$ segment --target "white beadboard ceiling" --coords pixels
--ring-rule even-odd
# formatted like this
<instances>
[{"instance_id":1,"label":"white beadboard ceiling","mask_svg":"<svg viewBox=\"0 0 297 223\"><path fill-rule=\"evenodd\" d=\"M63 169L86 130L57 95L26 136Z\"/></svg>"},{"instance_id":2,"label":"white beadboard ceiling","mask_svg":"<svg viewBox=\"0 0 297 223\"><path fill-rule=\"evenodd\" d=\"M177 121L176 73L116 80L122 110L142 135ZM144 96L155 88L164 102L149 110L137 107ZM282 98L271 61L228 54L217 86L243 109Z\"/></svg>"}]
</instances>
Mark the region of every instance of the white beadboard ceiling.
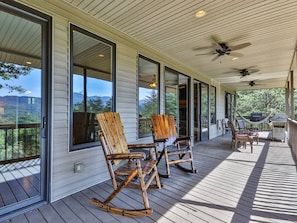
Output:
<instances>
[{"instance_id":1,"label":"white beadboard ceiling","mask_svg":"<svg viewBox=\"0 0 297 223\"><path fill-rule=\"evenodd\" d=\"M235 90L282 87L286 86L286 81L296 49L297 29L297 0L206 0L202 1L192 0L113 0L63 0L66 2L105 23L154 49L180 62L194 71L207 76ZM215 55L195 55L210 53L212 49L193 50L197 48L201 48L212 45L214 37L221 42L225 42L229 46L234 46L242 43L251 42L250 46L239 50L233 51L245 55L233 61L231 56L225 55L215 61L211 61ZM237 69L252 68L259 71L241 78ZM195 13L199 10L206 10L206 17L196 18ZM248 86L248 81L253 81L257 84L253 87Z\"/></svg>"}]
</instances>

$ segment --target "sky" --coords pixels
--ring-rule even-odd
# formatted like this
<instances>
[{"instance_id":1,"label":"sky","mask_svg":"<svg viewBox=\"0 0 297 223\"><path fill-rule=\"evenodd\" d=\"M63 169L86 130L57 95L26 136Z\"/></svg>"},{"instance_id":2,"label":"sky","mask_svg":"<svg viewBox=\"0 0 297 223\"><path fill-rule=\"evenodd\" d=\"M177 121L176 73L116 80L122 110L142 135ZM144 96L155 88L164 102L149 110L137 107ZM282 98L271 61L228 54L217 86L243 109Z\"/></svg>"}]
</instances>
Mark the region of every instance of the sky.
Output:
<instances>
[{"instance_id":1,"label":"sky","mask_svg":"<svg viewBox=\"0 0 297 223\"><path fill-rule=\"evenodd\" d=\"M41 83L41 74L39 69L32 69L28 75L19 77L18 79L14 79L3 81L5 80L0 79L0 83L2 86L5 82L6 83L12 86L21 86L27 91L24 93L20 93L16 91L14 91L10 93L9 94L8 89L4 88L0 88L0 96L7 96L5 95L14 96L23 96L25 95L35 97L40 97L41 93L41 87L40 89Z\"/></svg>"},{"instance_id":2,"label":"sky","mask_svg":"<svg viewBox=\"0 0 297 223\"><path fill-rule=\"evenodd\" d=\"M18 79L9 80L3 81L5 80L0 79L0 84L7 83L12 86L21 86L27 91L24 93L20 93L16 91L8 93L8 89L4 88L0 89L0 96L24 96L41 97L41 73L40 69L32 69L28 75L22 76ZM98 79L94 78L88 78L88 96L107 96L112 97L111 86L111 82ZM73 83L74 85L74 91L79 93L83 92L83 77L80 75L74 75ZM151 95L152 89L144 88L140 88L139 93L139 99L142 100Z\"/></svg>"}]
</instances>

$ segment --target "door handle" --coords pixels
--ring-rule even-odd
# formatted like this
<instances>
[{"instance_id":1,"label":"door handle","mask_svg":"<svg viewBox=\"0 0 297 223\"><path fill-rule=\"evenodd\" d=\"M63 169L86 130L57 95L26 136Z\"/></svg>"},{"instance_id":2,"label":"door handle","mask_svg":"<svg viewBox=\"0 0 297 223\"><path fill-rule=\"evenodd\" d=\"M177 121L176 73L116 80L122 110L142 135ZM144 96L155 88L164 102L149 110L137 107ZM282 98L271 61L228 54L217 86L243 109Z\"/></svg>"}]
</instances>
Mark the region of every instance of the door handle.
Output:
<instances>
[{"instance_id":1,"label":"door handle","mask_svg":"<svg viewBox=\"0 0 297 223\"><path fill-rule=\"evenodd\" d=\"M43 117L42 120L41 136L42 138L46 138L47 125L47 121L46 117Z\"/></svg>"}]
</instances>

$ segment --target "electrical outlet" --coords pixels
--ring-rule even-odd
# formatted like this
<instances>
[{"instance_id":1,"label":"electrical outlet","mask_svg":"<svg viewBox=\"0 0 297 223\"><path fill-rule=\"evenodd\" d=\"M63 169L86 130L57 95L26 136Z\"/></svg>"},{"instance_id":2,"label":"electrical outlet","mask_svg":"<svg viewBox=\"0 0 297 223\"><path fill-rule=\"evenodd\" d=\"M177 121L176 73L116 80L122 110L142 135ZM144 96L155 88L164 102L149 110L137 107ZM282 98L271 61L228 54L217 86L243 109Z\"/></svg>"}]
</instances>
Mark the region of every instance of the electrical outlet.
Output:
<instances>
[{"instance_id":1,"label":"electrical outlet","mask_svg":"<svg viewBox=\"0 0 297 223\"><path fill-rule=\"evenodd\" d=\"M78 162L74 164L74 173L78 173L82 172L84 168L84 164L82 162Z\"/></svg>"}]
</instances>

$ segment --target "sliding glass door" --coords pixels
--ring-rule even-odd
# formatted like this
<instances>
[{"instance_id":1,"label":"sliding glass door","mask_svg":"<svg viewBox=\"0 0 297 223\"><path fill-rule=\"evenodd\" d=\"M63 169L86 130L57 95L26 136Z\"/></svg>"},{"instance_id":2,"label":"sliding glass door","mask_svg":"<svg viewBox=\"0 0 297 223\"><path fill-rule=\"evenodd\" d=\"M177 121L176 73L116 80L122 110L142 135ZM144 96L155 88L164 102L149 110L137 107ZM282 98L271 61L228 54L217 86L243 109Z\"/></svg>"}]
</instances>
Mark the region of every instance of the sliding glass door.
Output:
<instances>
[{"instance_id":1,"label":"sliding glass door","mask_svg":"<svg viewBox=\"0 0 297 223\"><path fill-rule=\"evenodd\" d=\"M209 139L209 85L204 83L197 80L194 80L194 142L204 141Z\"/></svg>"},{"instance_id":2,"label":"sliding glass door","mask_svg":"<svg viewBox=\"0 0 297 223\"><path fill-rule=\"evenodd\" d=\"M165 114L169 114L175 116L177 128L178 132L180 136L189 136L189 81L189 77L185 75L178 73L178 72L166 67L165 70Z\"/></svg>"},{"instance_id":3,"label":"sliding glass door","mask_svg":"<svg viewBox=\"0 0 297 223\"><path fill-rule=\"evenodd\" d=\"M47 50L49 50L49 40L46 35L49 31L49 21L37 14L32 15L31 12L26 12L0 2L0 117L0 216L7 213L46 199L45 181L46 177L45 170L46 163L47 131L48 133L47 124L48 119L47 114L48 91L46 87L49 75L48 66L49 57Z\"/></svg>"}]
</instances>

